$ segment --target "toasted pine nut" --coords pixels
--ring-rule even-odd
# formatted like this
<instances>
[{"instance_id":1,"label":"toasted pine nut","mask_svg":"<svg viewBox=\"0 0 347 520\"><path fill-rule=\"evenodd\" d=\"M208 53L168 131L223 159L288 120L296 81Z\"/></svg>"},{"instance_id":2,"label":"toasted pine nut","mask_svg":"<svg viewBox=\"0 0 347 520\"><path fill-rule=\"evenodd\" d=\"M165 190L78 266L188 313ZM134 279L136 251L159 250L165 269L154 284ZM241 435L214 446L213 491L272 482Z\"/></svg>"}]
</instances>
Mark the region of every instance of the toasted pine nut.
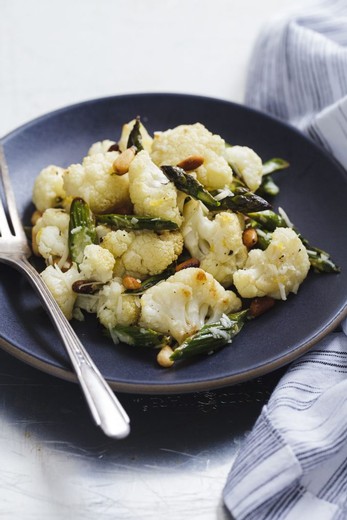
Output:
<instances>
[{"instance_id":1,"label":"toasted pine nut","mask_svg":"<svg viewBox=\"0 0 347 520\"><path fill-rule=\"evenodd\" d=\"M200 155L191 155L186 158L178 163L177 166L185 170L186 171L191 171L196 169L204 163L204 157Z\"/></svg>"},{"instance_id":2,"label":"toasted pine nut","mask_svg":"<svg viewBox=\"0 0 347 520\"><path fill-rule=\"evenodd\" d=\"M170 346L166 345L159 351L159 352L157 356L157 361L159 365L165 368L167 368L171 367L174 363L175 362L170 359L170 357L173 352L173 351Z\"/></svg>"},{"instance_id":3,"label":"toasted pine nut","mask_svg":"<svg viewBox=\"0 0 347 520\"><path fill-rule=\"evenodd\" d=\"M249 249L250 249L257 243L258 239L257 233L255 229L251 228L246 228L248 229L245 229L242 236L243 244Z\"/></svg>"},{"instance_id":4,"label":"toasted pine nut","mask_svg":"<svg viewBox=\"0 0 347 520\"><path fill-rule=\"evenodd\" d=\"M129 169L131 163L135 156L136 151L135 147L132 147L128 148L124 151L117 157L113 163L113 169L116 174L121 176L127 173Z\"/></svg>"},{"instance_id":5,"label":"toasted pine nut","mask_svg":"<svg viewBox=\"0 0 347 520\"><path fill-rule=\"evenodd\" d=\"M37 210L35 210L32 215L31 218L31 223L33 226L37 223L38 219L42 216L42 212L41 212Z\"/></svg>"},{"instance_id":6,"label":"toasted pine nut","mask_svg":"<svg viewBox=\"0 0 347 520\"><path fill-rule=\"evenodd\" d=\"M181 263L176 266L175 271L177 272L183 269L194 267L198 268L200 265L200 261L196 258L191 258Z\"/></svg>"},{"instance_id":7,"label":"toasted pine nut","mask_svg":"<svg viewBox=\"0 0 347 520\"><path fill-rule=\"evenodd\" d=\"M125 277L124 275L122 282L124 287L131 290L138 289L141 287L141 281L131 276L127 275Z\"/></svg>"},{"instance_id":8,"label":"toasted pine nut","mask_svg":"<svg viewBox=\"0 0 347 520\"><path fill-rule=\"evenodd\" d=\"M61 268L61 271L64 272L68 271L72 266L72 261L68 259L69 260L66 260L64 264Z\"/></svg>"},{"instance_id":9,"label":"toasted pine nut","mask_svg":"<svg viewBox=\"0 0 347 520\"><path fill-rule=\"evenodd\" d=\"M250 305L250 312L251 316L255 317L259 316L264 313L268 310L273 307L275 303L275 299L271 297L267 296L263 297L258 297L253 299Z\"/></svg>"}]
</instances>

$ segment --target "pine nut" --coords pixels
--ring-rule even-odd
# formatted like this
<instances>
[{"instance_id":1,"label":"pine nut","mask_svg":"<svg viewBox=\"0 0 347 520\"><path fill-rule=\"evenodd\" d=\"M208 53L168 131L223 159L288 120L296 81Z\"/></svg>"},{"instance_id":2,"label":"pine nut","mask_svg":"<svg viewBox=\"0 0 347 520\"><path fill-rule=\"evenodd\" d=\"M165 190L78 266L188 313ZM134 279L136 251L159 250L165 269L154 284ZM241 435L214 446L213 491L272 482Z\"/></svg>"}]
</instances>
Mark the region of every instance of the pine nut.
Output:
<instances>
[{"instance_id":1,"label":"pine nut","mask_svg":"<svg viewBox=\"0 0 347 520\"><path fill-rule=\"evenodd\" d=\"M196 169L201 166L204 162L204 157L200 155L191 155L186 158L178 163L177 166L185 170L186 171L192 171Z\"/></svg>"},{"instance_id":2,"label":"pine nut","mask_svg":"<svg viewBox=\"0 0 347 520\"><path fill-rule=\"evenodd\" d=\"M131 276L127 275L125 276L124 276L122 280L123 286L127 289L131 290L138 289L141 287L141 281Z\"/></svg>"},{"instance_id":3,"label":"pine nut","mask_svg":"<svg viewBox=\"0 0 347 520\"><path fill-rule=\"evenodd\" d=\"M113 163L113 167L114 173L115 173L120 176L126 174L128 171L131 163L135 156L136 151L135 147L131 147L129 148L128 148L124 151L117 157Z\"/></svg>"},{"instance_id":4,"label":"pine nut","mask_svg":"<svg viewBox=\"0 0 347 520\"><path fill-rule=\"evenodd\" d=\"M191 258L181 263L176 266L175 271L177 272L184 269L194 267L194 268L198 268L200 265L200 261L196 258Z\"/></svg>"},{"instance_id":5,"label":"pine nut","mask_svg":"<svg viewBox=\"0 0 347 520\"><path fill-rule=\"evenodd\" d=\"M256 245L258 238L256 230L252 228L248 228L244 230L242 237L243 243L247 248L248 249L250 249Z\"/></svg>"},{"instance_id":6,"label":"pine nut","mask_svg":"<svg viewBox=\"0 0 347 520\"><path fill-rule=\"evenodd\" d=\"M157 361L159 365L165 368L167 368L171 367L174 363L175 362L170 359L170 357L173 352L173 351L170 346L166 345L159 351L159 352L157 356Z\"/></svg>"},{"instance_id":7,"label":"pine nut","mask_svg":"<svg viewBox=\"0 0 347 520\"><path fill-rule=\"evenodd\" d=\"M64 264L61 268L61 271L64 272L68 271L72 266L72 261L70 260L66 260Z\"/></svg>"}]
</instances>

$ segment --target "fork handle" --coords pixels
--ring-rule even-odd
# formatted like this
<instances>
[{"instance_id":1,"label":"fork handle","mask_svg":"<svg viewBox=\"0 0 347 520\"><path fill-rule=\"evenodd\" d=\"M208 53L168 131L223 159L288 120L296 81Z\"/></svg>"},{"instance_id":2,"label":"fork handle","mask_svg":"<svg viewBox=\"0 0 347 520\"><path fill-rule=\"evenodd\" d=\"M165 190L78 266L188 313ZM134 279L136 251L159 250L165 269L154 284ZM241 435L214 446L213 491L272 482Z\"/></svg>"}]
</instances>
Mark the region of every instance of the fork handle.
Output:
<instances>
[{"instance_id":1,"label":"fork handle","mask_svg":"<svg viewBox=\"0 0 347 520\"><path fill-rule=\"evenodd\" d=\"M49 290L38 273L25 257L16 258L12 257L2 259L6 264L7 262L26 274L31 284L37 291L43 304L58 332L66 349L79 381L93 417L96 423L104 432L107 436L120 439L125 437L130 433L129 418L122 406L80 341Z\"/></svg>"}]
</instances>

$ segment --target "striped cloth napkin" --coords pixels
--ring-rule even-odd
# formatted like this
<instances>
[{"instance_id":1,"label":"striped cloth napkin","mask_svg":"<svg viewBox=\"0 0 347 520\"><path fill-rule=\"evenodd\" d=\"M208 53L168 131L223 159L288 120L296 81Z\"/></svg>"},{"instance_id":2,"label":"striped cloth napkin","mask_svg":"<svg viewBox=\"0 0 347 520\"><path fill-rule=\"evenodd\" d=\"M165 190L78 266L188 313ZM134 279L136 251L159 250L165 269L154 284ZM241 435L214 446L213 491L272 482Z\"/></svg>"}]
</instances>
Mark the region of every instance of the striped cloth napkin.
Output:
<instances>
[{"instance_id":1,"label":"striped cloth napkin","mask_svg":"<svg viewBox=\"0 0 347 520\"><path fill-rule=\"evenodd\" d=\"M308 516L317 520L347 520L347 322L339 330L330 334L313 349L291 365L279 383L252 430L241 447L228 477L223 494L224 502L235 520L305 520ZM271 21L259 36L251 60L246 92L246 104L267 112L296 126L326 149L347 169L347 0L330 0L314 5L309 9Z\"/></svg>"}]
</instances>

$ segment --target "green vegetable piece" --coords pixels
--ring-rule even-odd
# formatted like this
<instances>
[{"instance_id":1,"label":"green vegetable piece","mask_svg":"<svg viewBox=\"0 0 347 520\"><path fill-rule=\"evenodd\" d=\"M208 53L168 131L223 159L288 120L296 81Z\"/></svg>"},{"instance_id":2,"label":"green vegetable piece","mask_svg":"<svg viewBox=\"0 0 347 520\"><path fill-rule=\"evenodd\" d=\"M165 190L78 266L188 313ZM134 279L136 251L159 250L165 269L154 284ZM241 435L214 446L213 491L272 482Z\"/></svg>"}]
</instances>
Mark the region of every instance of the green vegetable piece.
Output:
<instances>
[{"instance_id":1,"label":"green vegetable piece","mask_svg":"<svg viewBox=\"0 0 347 520\"><path fill-rule=\"evenodd\" d=\"M220 207L220 202L217 201L210 192L206 190L202 184L198 181L190 174L186 173L182 168L176 166L162 165L161 169L165 175L169 180L173 182L177 189L204 203L209 209L215 210Z\"/></svg>"},{"instance_id":2,"label":"green vegetable piece","mask_svg":"<svg viewBox=\"0 0 347 520\"><path fill-rule=\"evenodd\" d=\"M105 214L101 215L96 215L96 222L99 224L105 224L115 229L144 230L144 229L157 231L166 230L174 230L178 229L178 225L174 222L160 218L144 216L132 215L110 214Z\"/></svg>"},{"instance_id":3,"label":"green vegetable piece","mask_svg":"<svg viewBox=\"0 0 347 520\"><path fill-rule=\"evenodd\" d=\"M131 294L141 294L151 287L155 285L161 281L167 279L167 278L175 273L175 265L171 265L173 266L170 266L162 272L158 274L152 276L141 282L141 286L137 289L127 289L124 293Z\"/></svg>"},{"instance_id":4,"label":"green vegetable piece","mask_svg":"<svg viewBox=\"0 0 347 520\"><path fill-rule=\"evenodd\" d=\"M248 309L239 312L227 315L223 315L220 320L214 323L204 325L198 332L190 337L174 350L170 357L171 360L175 361L189 358L199 354L212 352L217 350L232 342L232 340L241 330L248 316L249 312Z\"/></svg>"},{"instance_id":5,"label":"green vegetable piece","mask_svg":"<svg viewBox=\"0 0 347 520\"><path fill-rule=\"evenodd\" d=\"M232 182L230 186L230 190L233 192L234 192L238 189L236 188L243 188L249 191L249 189L248 187L241 178L234 174ZM235 171L234 173L236 173Z\"/></svg>"},{"instance_id":6,"label":"green vegetable piece","mask_svg":"<svg viewBox=\"0 0 347 520\"><path fill-rule=\"evenodd\" d=\"M267 232L261 229L256 227L255 229L257 233L258 240L257 241L257 245L260 249L264 250L269 246L272 237L270 232Z\"/></svg>"},{"instance_id":7,"label":"green vegetable piece","mask_svg":"<svg viewBox=\"0 0 347 520\"><path fill-rule=\"evenodd\" d=\"M167 344L169 340L168 336L150 329L143 328L138 326L130 326L118 325L109 329L110 334L113 341L116 345L120 342L133 346L145 348L160 348Z\"/></svg>"},{"instance_id":8,"label":"green vegetable piece","mask_svg":"<svg viewBox=\"0 0 347 520\"><path fill-rule=\"evenodd\" d=\"M288 227L286 222L280 215L275 212L271 210L265 210L267 211L255 212L248 212L246 215L256 222L261 225L261 227L268 231L274 231L278 227Z\"/></svg>"},{"instance_id":9,"label":"green vegetable piece","mask_svg":"<svg viewBox=\"0 0 347 520\"><path fill-rule=\"evenodd\" d=\"M267 175L279 170L281 170L289 167L290 165L286 160L279 158L273 158L263 163L263 175Z\"/></svg>"},{"instance_id":10,"label":"green vegetable piece","mask_svg":"<svg viewBox=\"0 0 347 520\"><path fill-rule=\"evenodd\" d=\"M273 197L277 195L280 191L278 186L277 185L273 180L271 175L267 175L262 177L262 181L260 186L259 187L256 191L256 193L260 196L264 197L269 196Z\"/></svg>"},{"instance_id":11,"label":"green vegetable piece","mask_svg":"<svg viewBox=\"0 0 347 520\"><path fill-rule=\"evenodd\" d=\"M248 188L238 187L233 191L233 195L227 196L223 199L221 199L220 204L221 204L220 209L225 210L229 209L237 212L244 213L263 211L271 208L271 204L267 201L258 195L248 190Z\"/></svg>"},{"instance_id":12,"label":"green vegetable piece","mask_svg":"<svg viewBox=\"0 0 347 520\"><path fill-rule=\"evenodd\" d=\"M313 246L311 246L307 239L302 236L298 231L294 229L298 235L302 242L306 248L309 257L310 263L314 271L324 273L338 273L341 271L340 267L335 264L330 258L330 254L323 250Z\"/></svg>"},{"instance_id":13,"label":"green vegetable piece","mask_svg":"<svg viewBox=\"0 0 347 520\"><path fill-rule=\"evenodd\" d=\"M136 149L136 153L144 149L142 143L142 136L140 130L140 117L138 116L131 131L129 135L127 144L127 148L133 147Z\"/></svg>"},{"instance_id":14,"label":"green vegetable piece","mask_svg":"<svg viewBox=\"0 0 347 520\"><path fill-rule=\"evenodd\" d=\"M70 211L70 215L68 239L69 252L72 260L78 265L82 262L84 250L87 245L94 244L97 242L97 236L95 226L95 219L87 203L81 198L74 198L71 204Z\"/></svg>"}]
</instances>

